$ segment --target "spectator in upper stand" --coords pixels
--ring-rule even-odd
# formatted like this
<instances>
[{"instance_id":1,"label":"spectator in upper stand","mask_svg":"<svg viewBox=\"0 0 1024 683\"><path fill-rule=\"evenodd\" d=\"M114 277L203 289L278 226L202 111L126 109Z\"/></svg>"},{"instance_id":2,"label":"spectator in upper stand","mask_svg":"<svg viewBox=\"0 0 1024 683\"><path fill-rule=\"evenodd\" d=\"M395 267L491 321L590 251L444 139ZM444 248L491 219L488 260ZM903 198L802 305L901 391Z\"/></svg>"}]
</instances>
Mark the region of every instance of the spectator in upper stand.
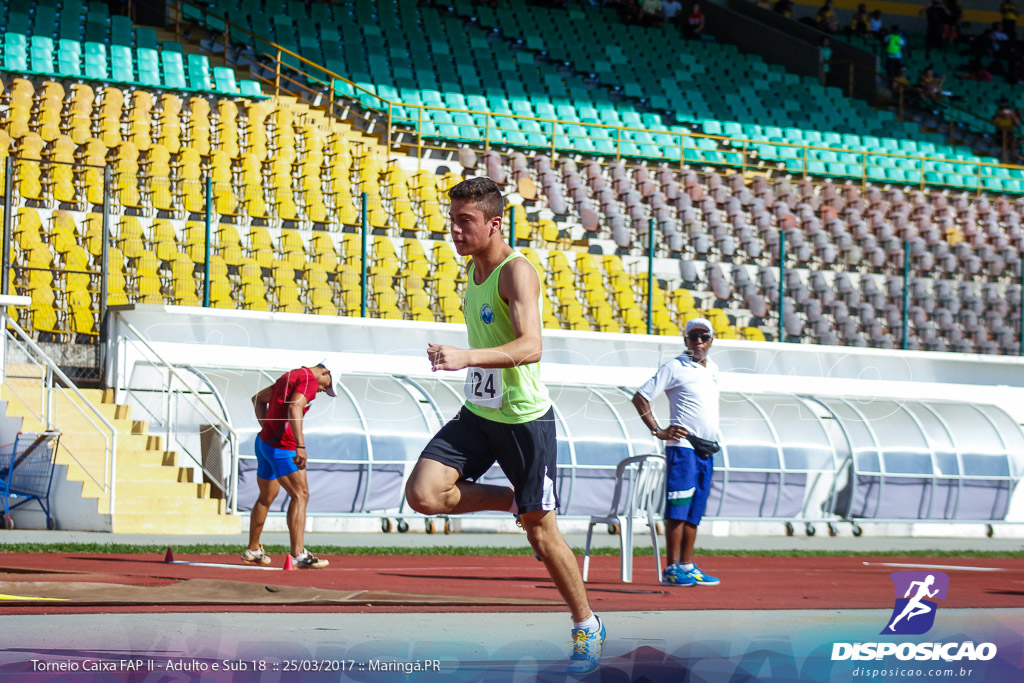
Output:
<instances>
[{"instance_id":1,"label":"spectator in upper stand","mask_svg":"<svg viewBox=\"0 0 1024 683\"><path fill-rule=\"evenodd\" d=\"M1000 22L994 22L991 26L991 32L990 36L993 51L1001 55L1005 53L1006 46L1010 39L1003 26Z\"/></svg>"},{"instance_id":2,"label":"spectator in upper stand","mask_svg":"<svg viewBox=\"0 0 1024 683\"><path fill-rule=\"evenodd\" d=\"M792 18L793 8L793 0L777 0L774 5L773 10L777 13L788 18Z\"/></svg>"},{"instance_id":3,"label":"spectator in upper stand","mask_svg":"<svg viewBox=\"0 0 1024 683\"><path fill-rule=\"evenodd\" d=\"M988 70L980 58L974 57L968 64L966 68L966 72L958 75L959 78L967 80L974 80L982 82L988 82L992 81L992 75Z\"/></svg>"},{"instance_id":4,"label":"spectator in upper stand","mask_svg":"<svg viewBox=\"0 0 1024 683\"><path fill-rule=\"evenodd\" d=\"M919 93L926 106L942 104L944 100L943 91L944 76L935 73L930 64L921 75L918 82L918 87Z\"/></svg>"},{"instance_id":5,"label":"spectator in upper stand","mask_svg":"<svg viewBox=\"0 0 1024 683\"><path fill-rule=\"evenodd\" d=\"M912 85L907 75L907 66L901 65L891 79L890 86L894 99L898 100L901 94L905 95L911 91Z\"/></svg>"},{"instance_id":6,"label":"spectator in upper stand","mask_svg":"<svg viewBox=\"0 0 1024 683\"><path fill-rule=\"evenodd\" d=\"M1002 157L1004 162L1008 160L1010 147L1014 146L1014 130L1021 125L1021 117L1019 112L1010 105L1009 101L1003 98L1000 102L997 112L991 121L995 127L1003 149L1003 153Z\"/></svg>"},{"instance_id":7,"label":"spectator in upper stand","mask_svg":"<svg viewBox=\"0 0 1024 683\"><path fill-rule=\"evenodd\" d=\"M1015 38L1016 34L1016 26L1018 14L1016 3L1012 0L1004 0L1000 6L1000 11L1002 18L1002 28L1004 33L1011 38Z\"/></svg>"},{"instance_id":8,"label":"spectator in upper stand","mask_svg":"<svg viewBox=\"0 0 1024 683\"><path fill-rule=\"evenodd\" d=\"M867 9L865 4L860 3L850 25L850 33L854 35L863 36L867 34L869 30L869 22Z\"/></svg>"},{"instance_id":9,"label":"spectator in upper stand","mask_svg":"<svg viewBox=\"0 0 1024 683\"><path fill-rule=\"evenodd\" d=\"M875 36L882 37L883 27L882 12L879 10L873 10L869 16L868 24L870 33Z\"/></svg>"},{"instance_id":10,"label":"spectator in upper stand","mask_svg":"<svg viewBox=\"0 0 1024 683\"><path fill-rule=\"evenodd\" d=\"M662 0L641 0L640 4L643 16L644 24L651 26L660 26L662 22L663 11L662 8Z\"/></svg>"},{"instance_id":11,"label":"spectator in upper stand","mask_svg":"<svg viewBox=\"0 0 1024 683\"><path fill-rule=\"evenodd\" d=\"M996 114L993 118L993 123L999 131L1007 130L1011 130L1021 125L1021 117L1019 112L1013 108L1006 98L1001 98Z\"/></svg>"},{"instance_id":12,"label":"spectator in upper stand","mask_svg":"<svg viewBox=\"0 0 1024 683\"><path fill-rule=\"evenodd\" d=\"M947 21L949 14L947 8L942 4L941 0L931 0L930 5L921 12L925 17L927 26L925 42L926 54L930 54L932 49L943 49L944 45L944 37Z\"/></svg>"},{"instance_id":13,"label":"spectator in upper stand","mask_svg":"<svg viewBox=\"0 0 1024 683\"><path fill-rule=\"evenodd\" d=\"M946 24L944 28L943 39L948 45L956 42L959 36L960 28L960 23L962 19L963 11L959 0L945 0L945 7L947 11Z\"/></svg>"},{"instance_id":14,"label":"spectator in upper stand","mask_svg":"<svg viewBox=\"0 0 1024 683\"><path fill-rule=\"evenodd\" d=\"M669 24L678 24L682 10L682 3L678 0L665 0L662 4L663 17Z\"/></svg>"},{"instance_id":15,"label":"spectator in upper stand","mask_svg":"<svg viewBox=\"0 0 1024 683\"><path fill-rule=\"evenodd\" d=\"M901 33L898 25L894 25L889 31L888 35L883 40L886 56L886 71L890 78L894 78L898 74L903 63L903 52L906 42Z\"/></svg>"},{"instance_id":16,"label":"spectator in upper stand","mask_svg":"<svg viewBox=\"0 0 1024 683\"><path fill-rule=\"evenodd\" d=\"M687 15L684 26L685 37L700 40L703 34L705 26L705 16L701 9L699 1L692 3L690 13Z\"/></svg>"},{"instance_id":17,"label":"spectator in upper stand","mask_svg":"<svg viewBox=\"0 0 1024 683\"><path fill-rule=\"evenodd\" d=\"M835 33L838 29L838 21L832 4L832 0L825 0L824 4L818 11L815 22L818 29L830 34Z\"/></svg>"},{"instance_id":18,"label":"spectator in upper stand","mask_svg":"<svg viewBox=\"0 0 1024 683\"><path fill-rule=\"evenodd\" d=\"M833 52L830 43L830 39L827 37L823 37L820 42L821 77L822 85L827 84L827 80L830 69L830 64Z\"/></svg>"}]
</instances>

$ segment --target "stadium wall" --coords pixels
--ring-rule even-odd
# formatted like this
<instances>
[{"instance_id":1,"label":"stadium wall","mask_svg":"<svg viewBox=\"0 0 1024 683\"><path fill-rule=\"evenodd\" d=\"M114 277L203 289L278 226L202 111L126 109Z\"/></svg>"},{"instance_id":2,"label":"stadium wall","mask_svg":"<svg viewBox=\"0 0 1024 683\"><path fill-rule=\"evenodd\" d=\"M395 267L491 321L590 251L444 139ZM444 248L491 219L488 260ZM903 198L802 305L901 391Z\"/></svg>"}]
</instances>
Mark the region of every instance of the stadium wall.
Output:
<instances>
[{"instance_id":1,"label":"stadium wall","mask_svg":"<svg viewBox=\"0 0 1024 683\"><path fill-rule=\"evenodd\" d=\"M425 354L428 343L466 346L466 333L463 325L194 308L140 305L111 308L107 371L108 386L158 392L162 382L127 326L135 328L169 364L200 369L242 439L238 505L244 510L253 494L251 451L257 428L248 399L287 369L325 361L346 387L347 397L317 400L309 414L306 435L312 449L338 461L311 475L312 496L322 504L331 498L334 508L311 509L313 530L372 529L382 514L394 516L400 502L402 481L423 442L457 409L463 373L431 373ZM767 421L811 420L804 429L798 421L790 445L821 440L821 405L845 401L859 408L921 404L976 404L1005 414L1007 453L1004 464L1015 478L1024 474L1024 358L717 340L712 355L722 371L723 402L759 404ZM572 473L576 495L567 510L578 517L607 505L608 470L625 454L652 452L653 445L627 398L661 364L682 352L681 338L546 330L543 374L576 442ZM785 475L792 481L807 480L794 490L776 493L759 484L734 483L726 509L740 511L713 523L717 534L773 533L752 518L771 518L777 534L783 517L770 511L775 499L797 511L795 520L824 522L831 489L843 488L847 475L829 471L822 477ZM1009 485L992 499L1001 536L1024 534L1024 487ZM980 535L985 524L949 523L930 518L925 521L886 522L885 533ZM601 401L612 401L623 422L621 430L600 424ZM724 436L731 456L746 443L727 428ZM866 509L871 491L852 494L850 509ZM958 499L965 504L987 494L967 487ZM158 393L152 393L152 412L162 414ZM958 442L972 438L968 428L961 427ZM579 425L595 419L593 435ZM357 420L351 406L363 404ZM587 399L588 387L601 399ZM365 476L368 455L373 476ZM889 491L897 491L901 482L894 480ZM664 402L654 409L668 415ZM839 452L826 460L839 463Z\"/></svg>"}]
</instances>

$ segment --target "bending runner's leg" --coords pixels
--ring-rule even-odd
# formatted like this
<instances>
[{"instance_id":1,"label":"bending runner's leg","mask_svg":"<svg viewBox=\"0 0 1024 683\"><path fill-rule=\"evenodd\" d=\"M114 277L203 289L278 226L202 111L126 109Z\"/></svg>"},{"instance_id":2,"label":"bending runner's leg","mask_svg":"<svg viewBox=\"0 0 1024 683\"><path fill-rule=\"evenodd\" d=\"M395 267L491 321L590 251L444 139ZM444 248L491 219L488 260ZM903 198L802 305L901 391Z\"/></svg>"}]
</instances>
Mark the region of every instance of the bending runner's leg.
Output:
<instances>
[{"instance_id":1,"label":"bending runner's leg","mask_svg":"<svg viewBox=\"0 0 1024 683\"><path fill-rule=\"evenodd\" d=\"M513 490L505 486L485 485L462 480L458 471L454 468L429 458L420 458L409 478L406 488L406 499L415 511L426 515L453 514L490 510L509 511L513 501Z\"/></svg>"},{"instance_id":2,"label":"bending runner's leg","mask_svg":"<svg viewBox=\"0 0 1024 683\"><path fill-rule=\"evenodd\" d=\"M543 562L563 599L569 607L574 621L581 622L589 618L592 614L578 565L574 555L556 526L556 512L540 510L521 514L520 516L532 547Z\"/></svg>"},{"instance_id":3,"label":"bending runner's leg","mask_svg":"<svg viewBox=\"0 0 1024 683\"><path fill-rule=\"evenodd\" d=\"M300 470L281 476L278 481L291 498L287 515L292 556L297 557L303 553L304 547L304 529L306 518L306 511L309 495L307 479L305 470Z\"/></svg>"},{"instance_id":4,"label":"bending runner's leg","mask_svg":"<svg viewBox=\"0 0 1024 683\"><path fill-rule=\"evenodd\" d=\"M257 477L259 496L251 511L248 550L255 551L259 549L261 533L269 510L280 489L280 485L277 480L269 480Z\"/></svg>"}]
</instances>

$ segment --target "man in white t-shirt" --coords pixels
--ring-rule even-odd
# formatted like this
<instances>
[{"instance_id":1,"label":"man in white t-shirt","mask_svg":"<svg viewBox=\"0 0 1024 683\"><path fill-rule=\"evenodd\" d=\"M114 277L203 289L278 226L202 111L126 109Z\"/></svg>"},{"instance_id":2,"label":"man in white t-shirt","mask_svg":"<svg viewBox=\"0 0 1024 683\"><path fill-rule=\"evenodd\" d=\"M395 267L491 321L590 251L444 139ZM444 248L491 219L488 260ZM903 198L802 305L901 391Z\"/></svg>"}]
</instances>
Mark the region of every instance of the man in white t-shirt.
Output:
<instances>
[{"instance_id":1,"label":"man in white t-shirt","mask_svg":"<svg viewBox=\"0 0 1024 683\"><path fill-rule=\"evenodd\" d=\"M693 563L693 550L699 524L705 511L712 483L714 454L719 448L719 394L717 365L707 357L713 340L713 325L703 317L688 320L685 328L686 352L661 366L656 374L637 390L633 398L633 403L644 423L655 437L666 441L666 508L665 513L667 566L663 573L662 584L682 586L719 585L719 579L705 574ZM650 403L661 391L666 393L670 403L670 427L661 429L651 411Z\"/></svg>"}]
</instances>

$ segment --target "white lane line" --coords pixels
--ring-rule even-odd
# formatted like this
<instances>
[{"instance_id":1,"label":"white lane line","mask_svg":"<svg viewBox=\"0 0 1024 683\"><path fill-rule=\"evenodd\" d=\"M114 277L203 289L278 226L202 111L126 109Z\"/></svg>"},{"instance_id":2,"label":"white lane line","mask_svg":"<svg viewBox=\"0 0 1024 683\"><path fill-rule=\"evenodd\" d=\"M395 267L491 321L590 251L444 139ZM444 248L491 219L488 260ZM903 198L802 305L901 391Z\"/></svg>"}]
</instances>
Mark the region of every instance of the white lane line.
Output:
<instances>
[{"instance_id":1,"label":"white lane line","mask_svg":"<svg viewBox=\"0 0 1024 683\"><path fill-rule=\"evenodd\" d=\"M917 564L911 563L890 563L868 562L864 561L862 565L869 566L880 566L910 568L929 569L941 569L986 572L993 572L1006 571L1006 568L996 568L968 566L946 565Z\"/></svg>"},{"instance_id":2,"label":"white lane line","mask_svg":"<svg viewBox=\"0 0 1024 683\"><path fill-rule=\"evenodd\" d=\"M183 561L173 560L164 564L195 566L210 567L235 569L258 570L283 571L282 567L274 567L256 566L232 564Z\"/></svg>"}]
</instances>

